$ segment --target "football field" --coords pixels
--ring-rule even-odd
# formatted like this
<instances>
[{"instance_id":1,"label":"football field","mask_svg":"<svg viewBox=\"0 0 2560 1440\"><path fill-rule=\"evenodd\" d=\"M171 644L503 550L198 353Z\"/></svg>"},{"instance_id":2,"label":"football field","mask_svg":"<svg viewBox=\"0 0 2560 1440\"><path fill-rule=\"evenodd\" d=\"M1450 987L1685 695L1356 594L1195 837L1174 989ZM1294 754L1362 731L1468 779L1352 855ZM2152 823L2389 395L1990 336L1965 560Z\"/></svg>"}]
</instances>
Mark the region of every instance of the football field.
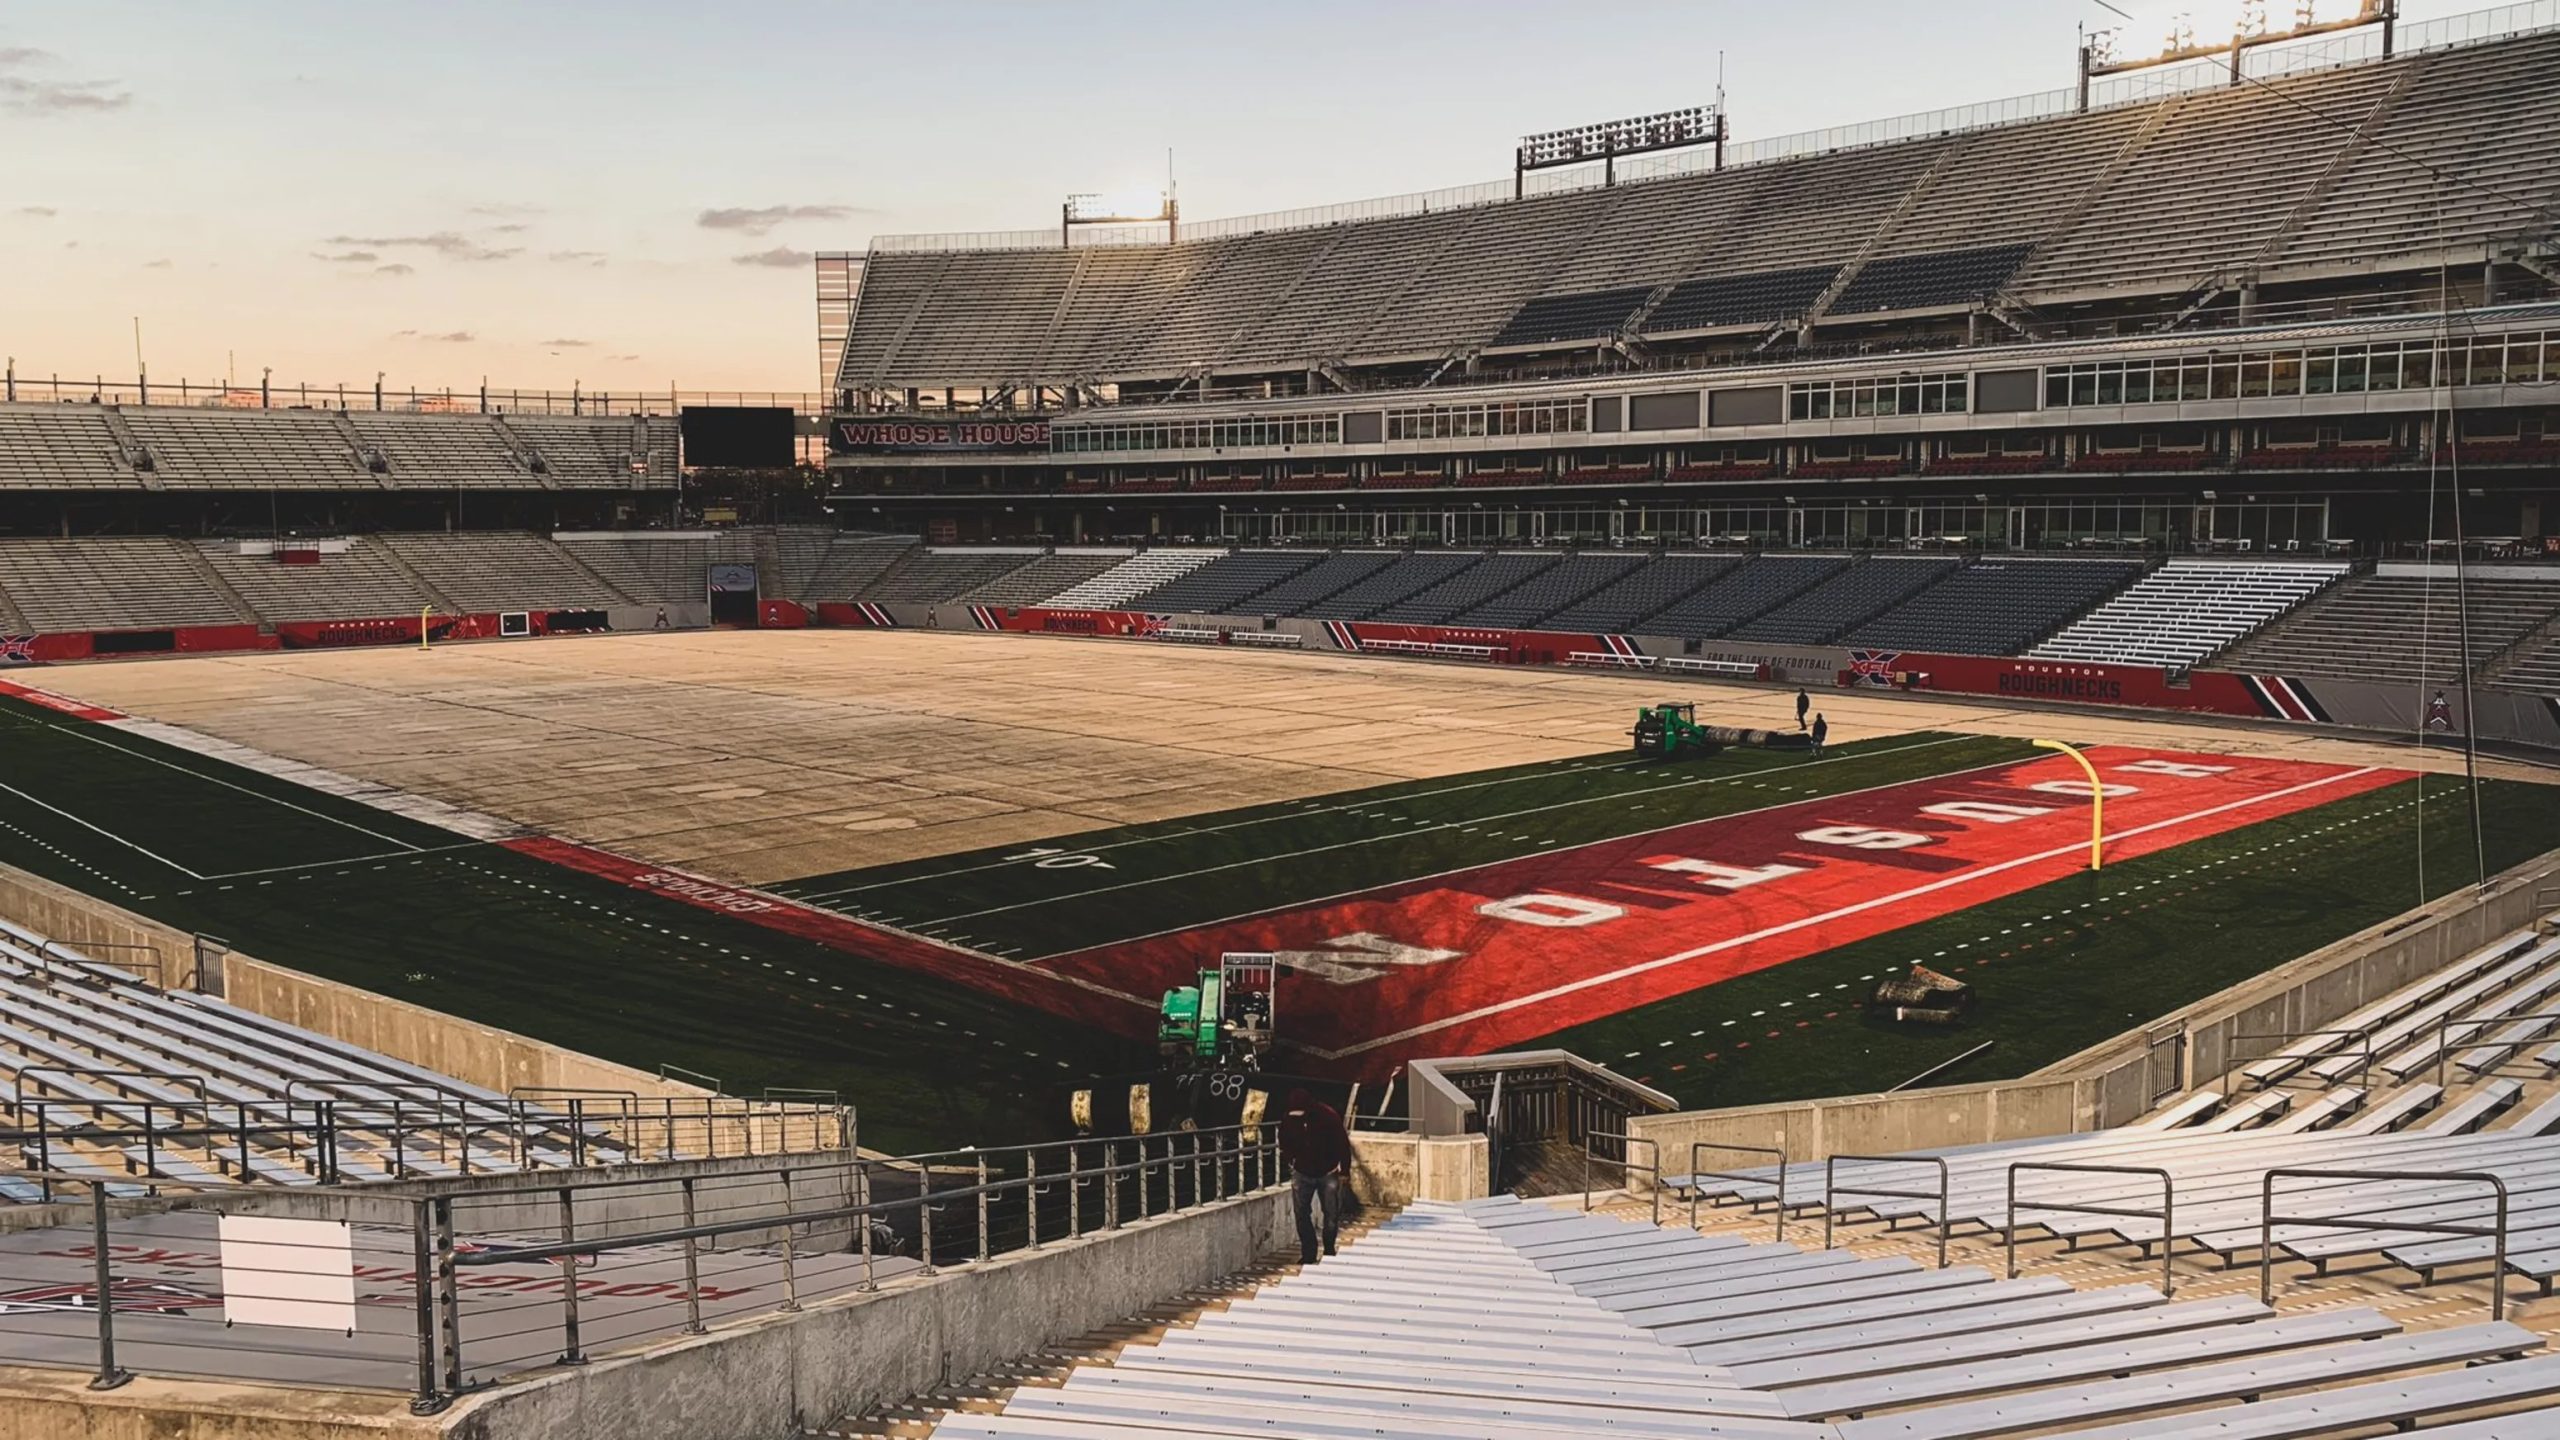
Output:
<instances>
[{"instance_id":1,"label":"football field","mask_svg":"<svg viewBox=\"0 0 2560 1440\"><path fill-rule=\"evenodd\" d=\"M1156 995L1229 949L1280 954L1282 1064L1367 1079L1420 1056L1561 1044L1705 1105L1883 1088L1993 1041L1949 1080L2018 1075L2470 881L2470 814L2443 755L2289 732L1824 693L1837 742L1825 753L1748 747L1660 763L1624 751L1625 724L1663 682L1311 656L1207 656L1132 643L817 632L453 647L429 657L315 654L94 666L23 674L53 696L0 700L0 858L271 960L646 1068L682 1064L748 1095L767 1085L838 1089L896 1134L1029 1133L1074 1080L1145 1065ZM2525 770L2484 784L2482 830L2493 871L2560 845L2560 804ZM1918 961L1963 977L1982 1002L1966 1025L1918 1029L1867 1013L1874 981ZM1755 687L1679 685L1708 718L1792 727L1790 693ZM2087 746L2105 792L2106 869L2089 872L2090 787L2073 761L2027 743L2048 731Z\"/></svg>"}]
</instances>

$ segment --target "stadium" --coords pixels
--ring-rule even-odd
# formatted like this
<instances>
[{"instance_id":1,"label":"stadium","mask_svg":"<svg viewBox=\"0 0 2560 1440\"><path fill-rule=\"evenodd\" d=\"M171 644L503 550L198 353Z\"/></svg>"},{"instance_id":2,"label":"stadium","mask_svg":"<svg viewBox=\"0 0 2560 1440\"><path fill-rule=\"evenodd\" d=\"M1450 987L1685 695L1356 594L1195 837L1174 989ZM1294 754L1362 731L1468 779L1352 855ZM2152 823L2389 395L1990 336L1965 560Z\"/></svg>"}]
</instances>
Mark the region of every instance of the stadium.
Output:
<instances>
[{"instance_id":1,"label":"stadium","mask_svg":"<svg viewBox=\"0 0 2560 1440\"><path fill-rule=\"evenodd\" d=\"M805 394L75 381L7 366L0 430L0 1436L997 1437L2217 1436L2532 1440L2560 1429L2560 6L2415 19L2368 0L2137 56L2084 37L2073 84L2047 93L1764 139L1717 103L1522 137L1503 181L1226 220L1078 194L1040 229L892 236L808 258L820 370Z\"/></svg>"}]
</instances>

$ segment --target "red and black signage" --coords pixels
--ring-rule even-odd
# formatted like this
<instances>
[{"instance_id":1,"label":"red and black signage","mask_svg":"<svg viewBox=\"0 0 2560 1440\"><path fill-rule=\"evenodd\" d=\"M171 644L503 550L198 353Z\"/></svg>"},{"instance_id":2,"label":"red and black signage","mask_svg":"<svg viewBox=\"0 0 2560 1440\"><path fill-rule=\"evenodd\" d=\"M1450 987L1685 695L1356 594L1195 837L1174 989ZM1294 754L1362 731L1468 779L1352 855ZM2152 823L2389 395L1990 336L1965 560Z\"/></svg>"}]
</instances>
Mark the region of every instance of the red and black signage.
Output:
<instances>
[{"instance_id":1,"label":"red and black signage","mask_svg":"<svg viewBox=\"0 0 2560 1440\"><path fill-rule=\"evenodd\" d=\"M1051 448L1051 427L1048 419L996 420L934 420L840 417L832 422L828 441L831 455L946 453L1046 454Z\"/></svg>"}]
</instances>

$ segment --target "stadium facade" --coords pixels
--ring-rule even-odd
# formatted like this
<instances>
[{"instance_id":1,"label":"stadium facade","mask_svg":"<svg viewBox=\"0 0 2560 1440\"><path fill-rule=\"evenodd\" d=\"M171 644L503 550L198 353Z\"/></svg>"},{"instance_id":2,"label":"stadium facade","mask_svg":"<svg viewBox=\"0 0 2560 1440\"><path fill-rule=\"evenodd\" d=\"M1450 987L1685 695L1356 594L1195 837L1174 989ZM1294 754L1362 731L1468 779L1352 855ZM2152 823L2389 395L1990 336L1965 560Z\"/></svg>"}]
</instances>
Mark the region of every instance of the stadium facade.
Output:
<instances>
[{"instance_id":1,"label":"stadium facade","mask_svg":"<svg viewBox=\"0 0 2560 1440\"><path fill-rule=\"evenodd\" d=\"M1374 218L1287 217L1084 235L884 237L857 266L831 260L842 330L830 463L839 485L900 527L958 539L1186 535L1234 540L1503 542L1741 536L1761 545L2346 549L2467 534L2533 538L2549 528L2560 403L2560 180L2547 161L2560 127L2560 15L2521 6L2404 31L2389 57L2335 44L2251 60L2274 74L2113 103L1984 107L1999 123L1875 127L1819 154L1772 144L1775 157L1578 189L1376 203ZM2464 514L2422 498L2459 466Z\"/></svg>"}]
</instances>

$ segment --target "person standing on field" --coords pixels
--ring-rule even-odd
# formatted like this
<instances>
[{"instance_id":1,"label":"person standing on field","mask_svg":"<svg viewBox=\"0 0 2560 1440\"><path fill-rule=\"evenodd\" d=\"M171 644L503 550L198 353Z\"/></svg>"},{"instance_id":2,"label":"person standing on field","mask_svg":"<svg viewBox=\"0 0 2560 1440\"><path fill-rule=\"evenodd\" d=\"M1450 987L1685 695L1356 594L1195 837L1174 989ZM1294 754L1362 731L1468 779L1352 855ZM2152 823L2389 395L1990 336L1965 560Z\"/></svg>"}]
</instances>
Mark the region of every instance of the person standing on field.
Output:
<instances>
[{"instance_id":1,"label":"person standing on field","mask_svg":"<svg viewBox=\"0 0 2560 1440\"><path fill-rule=\"evenodd\" d=\"M1814 753L1818 756L1823 752L1827 740L1828 730L1827 721L1822 715L1817 713L1812 717L1811 732Z\"/></svg>"},{"instance_id":2,"label":"person standing on field","mask_svg":"<svg viewBox=\"0 0 2560 1440\"><path fill-rule=\"evenodd\" d=\"M1807 714L1810 708L1809 694L1801 686L1795 698L1795 706L1799 729L1802 733L1807 727Z\"/></svg>"}]
</instances>

